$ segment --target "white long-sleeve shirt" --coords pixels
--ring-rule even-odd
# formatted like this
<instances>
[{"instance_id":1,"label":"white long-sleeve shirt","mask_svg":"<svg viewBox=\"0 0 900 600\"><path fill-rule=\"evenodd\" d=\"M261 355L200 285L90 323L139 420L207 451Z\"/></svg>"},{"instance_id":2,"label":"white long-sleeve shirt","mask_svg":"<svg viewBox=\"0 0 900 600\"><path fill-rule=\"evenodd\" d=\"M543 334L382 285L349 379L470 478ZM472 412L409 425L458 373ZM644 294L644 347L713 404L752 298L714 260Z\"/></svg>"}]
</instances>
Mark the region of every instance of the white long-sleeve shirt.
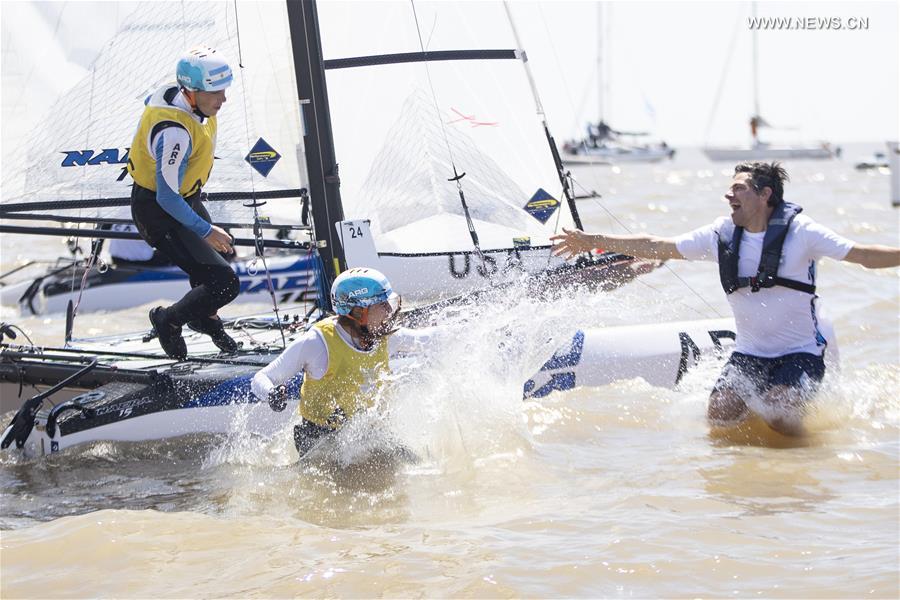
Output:
<instances>
[{"instance_id":1,"label":"white long-sleeve shirt","mask_svg":"<svg viewBox=\"0 0 900 600\"><path fill-rule=\"evenodd\" d=\"M305 372L306 376L315 379L320 379L326 374L329 364L328 350L324 339L316 329L312 328L302 336L293 342L276 358L253 377L251 385L252 393L262 401L266 401L272 389L285 383L300 373ZM388 337L388 353L392 358L402 354L413 353L422 349L430 340L433 333L432 329L413 330L406 328L402 328ZM338 324L335 329L339 336L351 349L362 354L367 353L354 344L350 335Z\"/></svg>"}]
</instances>

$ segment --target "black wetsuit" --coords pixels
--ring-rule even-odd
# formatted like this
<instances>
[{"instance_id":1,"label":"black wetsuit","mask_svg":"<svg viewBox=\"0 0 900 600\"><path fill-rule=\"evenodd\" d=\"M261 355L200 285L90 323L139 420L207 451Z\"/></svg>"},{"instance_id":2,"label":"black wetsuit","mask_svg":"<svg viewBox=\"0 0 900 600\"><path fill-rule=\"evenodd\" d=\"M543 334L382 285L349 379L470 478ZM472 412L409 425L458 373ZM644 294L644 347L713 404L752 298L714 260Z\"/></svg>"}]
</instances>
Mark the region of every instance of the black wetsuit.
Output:
<instances>
[{"instance_id":1,"label":"black wetsuit","mask_svg":"<svg viewBox=\"0 0 900 600\"><path fill-rule=\"evenodd\" d=\"M134 184L132 189L131 204L133 220L144 240L167 257L189 275L191 290L180 300L165 310L172 325L180 326L197 319L205 319L215 314L218 309L234 300L239 293L240 281L228 262L201 237L177 221L160 206L156 198L156 192ZM201 200L202 193L198 192L184 199L199 216L211 224L211 219Z\"/></svg>"},{"instance_id":2,"label":"black wetsuit","mask_svg":"<svg viewBox=\"0 0 900 600\"><path fill-rule=\"evenodd\" d=\"M300 424L294 426L293 434L295 446L301 458L311 450L323 437L334 434L336 430L321 426L306 420L302 419Z\"/></svg>"}]
</instances>

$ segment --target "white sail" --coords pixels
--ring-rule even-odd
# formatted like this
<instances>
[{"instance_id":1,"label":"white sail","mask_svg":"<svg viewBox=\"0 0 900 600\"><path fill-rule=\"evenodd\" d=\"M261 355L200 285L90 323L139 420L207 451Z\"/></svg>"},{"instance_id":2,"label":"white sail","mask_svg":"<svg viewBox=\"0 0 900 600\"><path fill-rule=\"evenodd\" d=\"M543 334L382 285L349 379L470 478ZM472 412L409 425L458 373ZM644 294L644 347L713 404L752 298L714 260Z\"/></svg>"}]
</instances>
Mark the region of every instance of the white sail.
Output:
<instances>
[{"instance_id":1,"label":"white sail","mask_svg":"<svg viewBox=\"0 0 900 600\"><path fill-rule=\"evenodd\" d=\"M514 236L528 236L545 243L555 228L572 222L521 59L478 60L418 62L328 70L328 91L346 215L350 218L370 218L379 249L414 251L455 251L472 249L456 182L448 180L454 176L453 164L463 176L459 183L483 247L510 247ZM368 55L421 52L418 32L427 51L501 49L517 50L510 24L501 2L435 3L380 2L376 3L320 3L319 12L326 60ZM562 203L545 225L526 213L523 206L541 190Z\"/></svg>"},{"instance_id":2,"label":"white sail","mask_svg":"<svg viewBox=\"0 0 900 600\"><path fill-rule=\"evenodd\" d=\"M201 43L216 47L233 65L236 77L220 115L215 166L205 191L254 191L300 187L304 179L297 154L300 130L284 7L280 4L205 2L169 3L138 3L107 42L82 78L59 97L16 154L3 168L3 203L62 201L101 198L124 198L130 195L131 178L124 172L127 154L147 96L157 88L174 80L174 67L183 50ZM283 156L266 179L256 173L243 158L261 136ZM217 219L247 221L251 213L238 202L210 203L211 214ZM128 206L111 209L83 209L77 214L129 218ZM73 11L67 18L82 20L90 28L91 11Z\"/></svg>"},{"instance_id":3,"label":"white sail","mask_svg":"<svg viewBox=\"0 0 900 600\"><path fill-rule=\"evenodd\" d=\"M381 242L382 249L407 243L422 251L452 250L471 246L456 184L448 181L447 150L440 126L442 121L452 120L453 114L438 115L425 91L419 90L410 95L369 171L357 198L355 209L361 217L367 213ZM551 232L522 209L531 195L505 173L495 160L481 151L465 129L450 125L444 129L455 159L466 174L461 182L475 227L482 239L482 247L509 247L513 237L526 235L545 240ZM424 229L418 237L413 230L420 226ZM426 225L439 221L442 226Z\"/></svg>"},{"instance_id":4,"label":"white sail","mask_svg":"<svg viewBox=\"0 0 900 600\"><path fill-rule=\"evenodd\" d=\"M347 266L374 266L384 257L396 285L409 301L421 302L507 283L522 275L564 274L571 265L550 254L549 237L561 227L573 225L544 125L546 120L507 12L501 2L448 4L385 2L375 4L320 3L320 24L326 66L341 58L427 51L477 51L463 60L393 63L328 71L328 106L315 106L317 116L329 108L340 172L342 207L348 219L370 220L374 244L366 247L366 262ZM199 43L213 45L230 60L236 77L220 115L217 158L205 192L247 192L297 188L304 184L305 158L298 144L327 144L327 127L317 127L318 136L306 134L300 122L300 102L317 102L319 97L298 99L285 3L139 3L101 50L83 78L56 102L18 166L4 164L4 193L0 216L9 218L9 203L20 203L44 217L86 222L84 218L129 218L130 179L125 172L125 155L148 94L169 81L182 49ZM162 287L123 279L124 269L102 280L84 280L97 294L87 294L81 309L124 307L162 293ZM27 276L20 282L29 295L12 288L0 300L17 303L35 313L65 305L75 290L73 285L57 286L49 274L34 290ZM267 179L257 174L244 159L257 138L263 138L283 156ZM207 203L216 223L249 223L254 211L237 200ZM295 224L302 214L294 198L284 202L271 201L260 211L278 224ZM591 281L607 280L607 257L580 260L577 267ZM317 208L313 216L317 235L336 226L334 214ZM124 303L109 304L103 286L122 291L127 284L135 290ZM67 202L99 198L121 199L117 206L97 208ZM276 290L287 293L286 282L307 282L307 277L284 276L274 281ZM258 293L268 288L253 279L245 288ZM21 187L6 184L22 172ZM634 277L618 275L618 285Z\"/></svg>"}]
</instances>

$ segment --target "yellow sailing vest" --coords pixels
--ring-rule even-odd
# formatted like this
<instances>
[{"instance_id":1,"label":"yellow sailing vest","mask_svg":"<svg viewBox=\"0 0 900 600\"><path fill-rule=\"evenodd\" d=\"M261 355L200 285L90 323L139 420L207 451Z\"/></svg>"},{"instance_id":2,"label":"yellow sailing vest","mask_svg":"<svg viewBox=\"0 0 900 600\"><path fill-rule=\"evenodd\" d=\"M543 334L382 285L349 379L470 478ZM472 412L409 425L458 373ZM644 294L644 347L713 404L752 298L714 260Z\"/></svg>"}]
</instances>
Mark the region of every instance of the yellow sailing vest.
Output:
<instances>
[{"instance_id":1,"label":"yellow sailing vest","mask_svg":"<svg viewBox=\"0 0 900 600\"><path fill-rule=\"evenodd\" d=\"M317 322L314 327L324 339L328 352L328 368L322 378L317 380L307 376L303 380L299 410L302 418L321 426L335 428L339 426L343 418L349 418L361 409L370 407L383 380L388 371L388 358L387 337L381 338L371 351L362 351L349 346L336 330L337 316Z\"/></svg>"},{"instance_id":2,"label":"yellow sailing vest","mask_svg":"<svg viewBox=\"0 0 900 600\"><path fill-rule=\"evenodd\" d=\"M205 184L209 177L213 164L217 127L217 120L215 116L209 117L201 124L189 114L177 107L149 105L145 108L129 152L128 170L135 182L142 187L156 191L156 160L148 149L150 133L157 124L166 121L173 121L183 126L190 135L192 149L179 191L181 197L188 197L199 191Z\"/></svg>"}]
</instances>

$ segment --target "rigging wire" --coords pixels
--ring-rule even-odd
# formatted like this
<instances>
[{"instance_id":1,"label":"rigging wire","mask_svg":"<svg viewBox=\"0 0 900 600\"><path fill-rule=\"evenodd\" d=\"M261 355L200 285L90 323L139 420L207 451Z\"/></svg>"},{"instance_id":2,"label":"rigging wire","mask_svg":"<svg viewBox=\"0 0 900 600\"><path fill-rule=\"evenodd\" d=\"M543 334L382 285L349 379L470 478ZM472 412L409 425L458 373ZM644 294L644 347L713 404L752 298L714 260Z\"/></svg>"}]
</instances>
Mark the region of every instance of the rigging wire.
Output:
<instances>
[{"instance_id":1,"label":"rigging wire","mask_svg":"<svg viewBox=\"0 0 900 600\"><path fill-rule=\"evenodd\" d=\"M74 293L76 274L74 261L70 286L70 298L68 306L72 309L68 314L64 343L68 344L71 339L75 319L87 282L87 278L95 263L100 263L98 269L101 273L106 272L108 266L98 257L103 247L103 239L93 238L91 242L91 254L85 265L78 292L78 296L73 306L71 299ZM90 78L90 90L87 104L88 110L85 146L90 147L89 143L93 112L93 100L95 92L96 74L96 69L92 67ZM82 182L87 178L87 170L82 168ZM81 200L84 200L84 186L81 190ZM76 232L75 242L77 247L79 236ZM78 210L78 217L83 216L82 209ZM77 233L81 231L80 227L75 227Z\"/></svg>"},{"instance_id":2,"label":"rigging wire","mask_svg":"<svg viewBox=\"0 0 900 600\"><path fill-rule=\"evenodd\" d=\"M69 344L74 327L74 323L87 281L88 276L93 268L94 264L97 263L99 255L103 245L103 240L95 238L91 242L92 247L90 256L86 262L82 276L77 298L74 303L70 299L67 306L67 317L64 342L66 346ZM100 271L101 273L107 270L101 266ZM73 263L73 280L75 275L75 268ZM73 289L72 294L75 294Z\"/></svg>"},{"instance_id":3,"label":"rigging wire","mask_svg":"<svg viewBox=\"0 0 900 600\"><path fill-rule=\"evenodd\" d=\"M581 102L576 110L573 100L568 82L565 76L565 70L560 61L556 47L552 40L552 36L548 27L548 21L544 14L541 1L537 4L541 17L541 21L551 49L556 67L556 71L562 79L563 89L571 111L574 116L573 130L578 132L580 119L584 111L584 107L587 102L591 87L594 83L600 77L599 70L593 71L591 76L585 86ZM586 139L582 138L580 145L583 150L587 151L588 148ZM590 156L589 164L603 164L600 159L595 160Z\"/></svg>"},{"instance_id":4,"label":"rigging wire","mask_svg":"<svg viewBox=\"0 0 900 600\"><path fill-rule=\"evenodd\" d=\"M250 184L253 197L249 203L242 205L253 209L253 233L255 241L255 250L256 256L262 263L266 278L267 288L272 302L273 310L280 333L283 349L287 346L286 339L280 317L278 304L270 272L265 255L265 248L258 208L267 202L255 199L255 176L251 167L250 172ZM238 14L237 0L234 0L235 22L235 28L238 51L238 65L241 70L240 84L242 100L244 111L243 115L247 148L251 148L249 118L246 89L244 84L245 79Z\"/></svg>"},{"instance_id":5,"label":"rigging wire","mask_svg":"<svg viewBox=\"0 0 900 600\"><path fill-rule=\"evenodd\" d=\"M671 268L667 263L663 262L662 265L667 270L680 282L699 299L717 316L721 318L723 316L706 299ZM633 231L610 210L594 195L587 196L596 203L610 218L627 232L633 235ZM663 295L664 293L644 282L640 282ZM578 181L573 179L573 180L582 190L587 191ZM686 306L702 315L699 311L687 304L682 302Z\"/></svg>"},{"instance_id":6,"label":"rigging wire","mask_svg":"<svg viewBox=\"0 0 900 600\"><path fill-rule=\"evenodd\" d=\"M557 70L563 77L563 87L570 107L574 112L574 105L570 91L564 76L564 72L559 61L555 45L548 29L546 19L542 18L546 34L557 66ZM717 316L722 316L703 296L693 288L667 264L663 262L663 266L668 271L690 291L696 296ZM633 233L627 226L592 193L589 196L614 222L619 224L627 233ZM590 192L575 179L571 172L566 173L573 186L577 186L584 192ZM662 291L636 277L637 281L660 294L665 295ZM703 316L696 308L680 300L684 306ZM543 18L542 4L538 3L538 7ZM737 35L732 35L732 46Z\"/></svg>"},{"instance_id":7,"label":"rigging wire","mask_svg":"<svg viewBox=\"0 0 900 600\"><path fill-rule=\"evenodd\" d=\"M582 224L569 183L565 168L560 157L556 142L550 131L547 116L542 104L536 83L534 78L515 23L508 1L504 0L503 4L512 33L517 47L516 52L523 65L535 104L536 112L540 117L545 136L548 143L557 172L557 176L568 205L575 227L583 228Z\"/></svg>"},{"instance_id":8,"label":"rigging wire","mask_svg":"<svg viewBox=\"0 0 900 600\"><path fill-rule=\"evenodd\" d=\"M480 259L485 274L490 277L492 271L488 268L487 259L481 249L477 233L472 220L461 183L461 179L465 176L465 172L459 175L444 122L440 117L440 109L430 72L429 63L427 58L423 61L425 68L426 74L436 115L440 123L442 138L446 146L454 176L447 180L455 182L468 227L476 252ZM415 0L410 0L421 52L426 52L415 4ZM434 29L433 25L432 34Z\"/></svg>"},{"instance_id":9,"label":"rigging wire","mask_svg":"<svg viewBox=\"0 0 900 600\"><path fill-rule=\"evenodd\" d=\"M704 146L708 143L709 137L718 108L721 97L723 91L727 73L732 60L738 36L739 27L742 21L742 14L738 14L729 42L729 46L719 79L719 83L716 92L704 134Z\"/></svg>"},{"instance_id":10,"label":"rigging wire","mask_svg":"<svg viewBox=\"0 0 900 600\"><path fill-rule=\"evenodd\" d=\"M574 117L573 130L577 131L579 128L581 115L587 102L590 88L594 82L594 74L593 73L585 88L579 108L576 110L570 90L570 86L565 75L566 70L562 66L555 44L551 43L550 47L556 67L556 71L560 76L562 80L562 85L565 96ZM541 17L541 22L548 40L552 39L548 24L548 20L544 14L543 9L543 2L538 2L537 6Z\"/></svg>"}]
</instances>

